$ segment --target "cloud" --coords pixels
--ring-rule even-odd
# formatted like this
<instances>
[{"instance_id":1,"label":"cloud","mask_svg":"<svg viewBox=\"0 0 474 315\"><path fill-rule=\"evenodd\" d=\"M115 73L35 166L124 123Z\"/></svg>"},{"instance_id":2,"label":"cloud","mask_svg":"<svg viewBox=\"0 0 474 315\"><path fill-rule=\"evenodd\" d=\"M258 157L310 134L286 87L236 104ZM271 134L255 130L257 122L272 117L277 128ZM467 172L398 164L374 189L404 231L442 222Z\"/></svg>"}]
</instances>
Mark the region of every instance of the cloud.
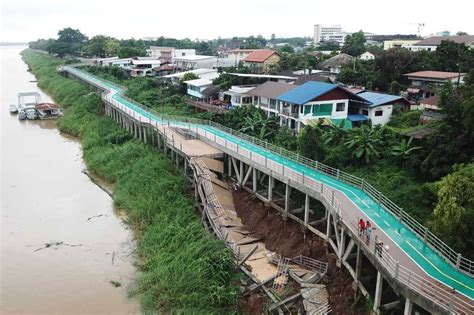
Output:
<instances>
[{"instance_id":1,"label":"cloud","mask_svg":"<svg viewBox=\"0 0 474 315\"><path fill-rule=\"evenodd\" d=\"M428 9L425 1L400 0L392 4L371 0L360 1L340 0L337 4L332 1L300 0L251 0L229 1L202 0L198 1L184 0L168 2L137 0L132 1L110 0L3 0L1 13L1 39L5 41L23 41L56 36L58 30L68 26L79 29L89 36L104 34L120 38L155 36L208 39L212 38L263 34L267 38L274 32L277 36L312 36L313 24L341 24L344 30L351 31L363 30L380 34L401 33L417 33L417 22L425 22L423 33L427 34L447 29L453 32L461 30L474 34L474 25L469 10L459 10L460 7L470 8L470 3L466 0L457 1L457 6L447 6L431 1Z\"/></svg>"}]
</instances>

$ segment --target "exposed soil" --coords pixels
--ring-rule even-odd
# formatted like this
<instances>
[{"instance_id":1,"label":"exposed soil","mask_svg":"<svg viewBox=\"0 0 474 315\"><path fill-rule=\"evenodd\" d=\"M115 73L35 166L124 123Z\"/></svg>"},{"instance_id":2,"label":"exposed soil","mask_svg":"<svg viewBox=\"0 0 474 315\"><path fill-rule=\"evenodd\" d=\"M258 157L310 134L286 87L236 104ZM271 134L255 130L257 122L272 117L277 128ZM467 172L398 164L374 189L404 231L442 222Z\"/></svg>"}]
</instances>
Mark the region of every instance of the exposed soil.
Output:
<instances>
[{"instance_id":1,"label":"exposed soil","mask_svg":"<svg viewBox=\"0 0 474 315\"><path fill-rule=\"evenodd\" d=\"M256 291L250 292L247 291L240 297L238 305L239 309L242 314L263 314L266 304L268 304L267 297L264 293L261 293Z\"/></svg>"},{"instance_id":2,"label":"exposed soil","mask_svg":"<svg viewBox=\"0 0 474 315\"><path fill-rule=\"evenodd\" d=\"M259 200L243 190L233 190L235 209L245 227L257 237L262 237L267 249L291 258L299 255L303 255L329 263L328 271L322 282L327 286L329 296L329 300L332 310L332 314L364 314L366 311L363 306L354 306L354 292L351 285L353 280L347 270L336 267L336 258L335 254L328 252L328 247L326 242L308 230L305 234L300 224L290 219L284 220L280 214L275 210L267 207ZM241 310L244 314L261 314L264 309L258 309L254 307L259 298L251 296L244 297L239 303ZM259 304L262 308L265 303ZM250 302L250 306L245 304Z\"/></svg>"}]
</instances>

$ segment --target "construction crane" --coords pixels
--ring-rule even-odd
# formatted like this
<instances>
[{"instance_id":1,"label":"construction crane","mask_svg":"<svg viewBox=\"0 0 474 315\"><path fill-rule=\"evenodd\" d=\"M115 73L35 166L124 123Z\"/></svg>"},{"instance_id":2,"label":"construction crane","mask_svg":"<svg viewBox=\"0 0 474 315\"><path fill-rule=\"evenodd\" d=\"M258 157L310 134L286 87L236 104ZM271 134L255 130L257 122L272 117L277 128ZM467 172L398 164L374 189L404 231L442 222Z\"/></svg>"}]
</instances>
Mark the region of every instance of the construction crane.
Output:
<instances>
[{"instance_id":1,"label":"construction crane","mask_svg":"<svg viewBox=\"0 0 474 315\"><path fill-rule=\"evenodd\" d=\"M420 22L416 23L412 23L415 24L418 26L417 31L417 36L420 37L421 37L421 28L425 26L425 23L423 22Z\"/></svg>"}]
</instances>

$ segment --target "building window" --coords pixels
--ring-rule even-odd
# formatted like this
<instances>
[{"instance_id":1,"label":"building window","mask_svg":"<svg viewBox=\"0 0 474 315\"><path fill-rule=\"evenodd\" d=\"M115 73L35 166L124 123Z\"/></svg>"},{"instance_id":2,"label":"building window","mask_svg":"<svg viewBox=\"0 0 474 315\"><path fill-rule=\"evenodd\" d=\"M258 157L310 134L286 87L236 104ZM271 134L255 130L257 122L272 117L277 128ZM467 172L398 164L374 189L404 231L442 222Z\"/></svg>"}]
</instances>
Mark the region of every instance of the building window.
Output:
<instances>
[{"instance_id":1,"label":"building window","mask_svg":"<svg viewBox=\"0 0 474 315\"><path fill-rule=\"evenodd\" d=\"M336 112L341 112L345 111L345 103L343 102L339 103L337 103L336 106Z\"/></svg>"},{"instance_id":2,"label":"building window","mask_svg":"<svg viewBox=\"0 0 474 315\"><path fill-rule=\"evenodd\" d=\"M364 109L362 111L362 115L366 116L370 115L369 114L368 110Z\"/></svg>"},{"instance_id":3,"label":"building window","mask_svg":"<svg viewBox=\"0 0 474 315\"><path fill-rule=\"evenodd\" d=\"M379 110L375 111L374 117L375 116L383 116L383 110Z\"/></svg>"},{"instance_id":4,"label":"building window","mask_svg":"<svg viewBox=\"0 0 474 315\"><path fill-rule=\"evenodd\" d=\"M332 113L332 108L333 104L329 103L327 104L318 104L312 105L313 109L312 114L314 116L330 116Z\"/></svg>"}]
</instances>

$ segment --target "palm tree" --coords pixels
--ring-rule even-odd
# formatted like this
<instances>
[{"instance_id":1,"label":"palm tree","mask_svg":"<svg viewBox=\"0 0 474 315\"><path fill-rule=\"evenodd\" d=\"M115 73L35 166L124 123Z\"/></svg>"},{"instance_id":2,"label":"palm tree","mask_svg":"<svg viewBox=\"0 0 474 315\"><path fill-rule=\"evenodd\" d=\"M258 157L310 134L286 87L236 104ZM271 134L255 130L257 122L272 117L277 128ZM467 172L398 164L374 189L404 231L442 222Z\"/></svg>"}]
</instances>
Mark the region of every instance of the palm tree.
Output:
<instances>
[{"instance_id":1,"label":"palm tree","mask_svg":"<svg viewBox=\"0 0 474 315\"><path fill-rule=\"evenodd\" d=\"M259 111L255 111L250 115L244 117L243 127L240 130L240 131L250 135L255 136L262 140L271 138L275 134L276 128L276 122L274 118L270 117L264 117Z\"/></svg>"},{"instance_id":2,"label":"palm tree","mask_svg":"<svg viewBox=\"0 0 474 315\"><path fill-rule=\"evenodd\" d=\"M323 141L324 139L324 144L327 145L331 144L336 145L340 143L344 138L347 132L343 129L341 125L344 123L342 121L340 126L337 126L331 123L325 128L322 137Z\"/></svg>"},{"instance_id":3,"label":"palm tree","mask_svg":"<svg viewBox=\"0 0 474 315\"><path fill-rule=\"evenodd\" d=\"M348 140L344 143L348 148L352 150L351 156L359 160L363 159L367 164L374 158L380 155L379 149L382 143L383 138L384 128L377 128L373 129L363 124L361 127L352 130L348 134Z\"/></svg>"},{"instance_id":4,"label":"palm tree","mask_svg":"<svg viewBox=\"0 0 474 315\"><path fill-rule=\"evenodd\" d=\"M412 152L418 150L422 148L421 146L412 146L412 142L413 138L411 136L408 142L405 138L399 143L401 144L392 147L392 149L391 154L396 157L398 157L402 159L406 159L411 153Z\"/></svg>"}]
</instances>

